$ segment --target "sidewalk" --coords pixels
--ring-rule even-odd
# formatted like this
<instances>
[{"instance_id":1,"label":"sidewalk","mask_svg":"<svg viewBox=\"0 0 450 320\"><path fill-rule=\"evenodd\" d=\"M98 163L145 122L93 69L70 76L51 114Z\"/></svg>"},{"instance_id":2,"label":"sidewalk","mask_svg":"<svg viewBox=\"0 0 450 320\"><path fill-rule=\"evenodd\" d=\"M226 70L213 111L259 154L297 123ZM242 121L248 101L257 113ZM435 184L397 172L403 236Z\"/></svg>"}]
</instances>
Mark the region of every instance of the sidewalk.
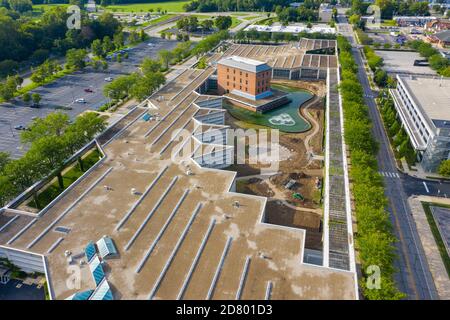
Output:
<instances>
[{"instance_id":1,"label":"sidewalk","mask_svg":"<svg viewBox=\"0 0 450 320\"><path fill-rule=\"evenodd\" d=\"M441 257L436 243L425 214L421 201L442 203L445 204L450 204L450 199L444 199L436 197L423 196L415 197L414 196L407 199L411 208L411 212L414 219L425 254L439 297L446 300L450 299L450 280L447 272Z\"/></svg>"},{"instance_id":2,"label":"sidewalk","mask_svg":"<svg viewBox=\"0 0 450 320\"><path fill-rule=\"evenodd\" d=\"M449 180L449 178L444 177L436 173L429 172L425 172L421 166L420 164L417 164L413 167L417 170L412 170L410 169L408 164L405 159L401 159L401 168L397 166L397 169L405 174L418 178L425 180L435 181L438 180Z\"/></svg>"}]
</instances>

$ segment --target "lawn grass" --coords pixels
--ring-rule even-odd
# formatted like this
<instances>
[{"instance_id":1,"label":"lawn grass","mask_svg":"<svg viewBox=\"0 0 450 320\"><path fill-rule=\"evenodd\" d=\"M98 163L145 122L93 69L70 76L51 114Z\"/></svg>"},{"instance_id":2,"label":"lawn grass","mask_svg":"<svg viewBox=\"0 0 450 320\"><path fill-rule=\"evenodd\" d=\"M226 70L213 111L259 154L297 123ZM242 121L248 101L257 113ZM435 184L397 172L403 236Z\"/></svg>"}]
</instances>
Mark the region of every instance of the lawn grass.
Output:
<instances>
[{"instance_id":1,"label":"lawn grass","mask_svg":"<svg viewBox=\"0 0 450 320\"><path fill-rule=\"evenodd\" d=\"M393 26L393 27L397 26L397 24L395 20L384 20L381 24L381 26L388 26L386 27Z\"/></svg>"},{"instance_id":2,"label":"lawn grass","mask_svg":"<svg viewBox=\"0 0 450 320\"><path fill-rule=\"evenodd\" d=\"M264 18L256 22L255 23L255 24L262 25L267 25L269 26L276 22L278 22L278 18L276 17L271 17L267 18Z\"/></svg>"},{"instance_id":3,"label":"lawn grass","mask_svg":"<svg viewBox=\"0 0 450 320\"><path fill-rule=\"evenodd\" d=\"M156 11L157 8L161 8L162 10L166 10L169 12L184 12L183 6L191 2L186 0L178 1L173 1L158 2L150 3L138 3L134 4L114 5L107 6L105 9L109 11L122 12L148 12L149 9L152 9Z\"/></svg>"},{"instance_id":4,"label":"lawn grass","mask_svg":"<svg viewBox=\"0 0 450 320\"><path fill-rule=\"evenodd\" d=\"M448 208L449 206L433 203L422 202L423 207L426 215L427 220L438 248L440 254L448 275L450 278L450 258L448 254L437 225L434 219L433 215L431 211L430 206L437 206L444 207Z\"/></svg>"},{"instance_id":5,"label":"lawn grass","mask_svg":"<svg viewBox=\"0 0 450 320\"><path fill-rule=\"evenodd\" d=\"M136 30L140 28L144 28L150 26L156 25L158 23L163 22L172 18L177 15L173 14L166 14L168 15L163 15L154 20L148 21L144 23L139 25L130 26L126 27L131 30Z\"/></svg>"},{"instance_id":6,"label":"lawn grass","mask_svg":"<svg viewBox=\"0 0 450 320\"><path fill-rule=\"evenodd\" d=\"M250 16L246 17L243 17L244 20L252 20L257 18L260 16Z\"/></svg>"},{"instance_id":7,"label":"lawn grass","mask_svg":"<svg viewBox=\"0 0 450 320\"><path fill-rule=\"evenodd\" d=\"M65 8L69 6L69 4L33 4L33 12L41 12L41 9L45 10L43 11L48 11L52 9L54 7L63 7Z\"/></svg>"},{"instance_id":8,"label":"lawn grass","mask_svg":"<svg viewBox=\"0 0 450 320\"><path fill-rule=\"evenodd\" d=\"M88 153L87 153L83 160L84 171L81 170L77 162L72 164L72 167L63 174L63 178L64 190L66 189L73 183L99 160L101 156L100 152L96 149ZM37 197L39 205L39 207L36 206L34 199L30 199L27 205L30 207L40 209L44 208L47 205L60 194L64 191L60 189L57 178L55 178L52 183L39 193Z\"/></svg>"},{"instance_id":9,"label":"lawn grass","mask_svg":"<svg viewBox=\"0 0 450 320\"><path fill-rule=\"evenodd\" d=\"M232 18L232 24L230 28L233 28L237 26L241 23L241 20L238 19L234 17L230 17Z\"/></svg>"}]
</instances>

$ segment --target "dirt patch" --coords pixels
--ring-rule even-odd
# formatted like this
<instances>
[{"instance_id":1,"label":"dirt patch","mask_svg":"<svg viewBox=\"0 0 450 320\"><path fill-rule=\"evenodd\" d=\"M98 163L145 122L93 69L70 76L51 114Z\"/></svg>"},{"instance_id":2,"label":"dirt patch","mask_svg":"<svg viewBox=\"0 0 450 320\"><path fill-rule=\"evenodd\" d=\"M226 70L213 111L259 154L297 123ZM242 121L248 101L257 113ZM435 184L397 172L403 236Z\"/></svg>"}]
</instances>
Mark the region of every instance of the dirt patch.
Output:
<instances>
[{"instance_id":1,"label":"dirt patch","mask_svg":"<svg viewBox=\"0 0 450 320\"><path fill-rule=\"evenodd\" d=\"M310 130L300 133L280 133L279 140L280 148L284 151L285 157L280 156L278 172L271 176L261 176L261 166L253 164L233 165L228 168L237 172L236 190L243 193L268 197L266 209L266 222L284 226L306 229L306 239L305 247L310 249L321 250L322 246L322 222L321 185L323 181L323 161L319 159L323 152L324 98L326 94L326 84L322 81L313 82L297 81L273 81L273 83L309 90L317 95L302 106L299 110L301 116L308 120L312 126ZM227 113L225 122L233 128L252 129L258 130L263 127L243 122L234 118ZM289 189L284 188L290 180L294 180L295 184ZM295 198L294 193L299 193L305 200Z\"/></svg>"},{"instance_id":2,"label":"dirt patch","mask_svg":"<svg viewBox=\"0 0 450 320\"><path fill-rule=\"evenodd\" d=\"M322 231L321 216L314 212L302 211L296 210L285 205L277 201L269 201L266 206L266 215L265 213L266 222L284 226L301 228L306 230L305 243L305 247L311 249L321 250L322 244Z\"/></svg>"},{"instance_id":3,"label":"dirt patch","mask_svg":"<svg viewBox=\"0 0 450 320\"><path fill-rule=\"evenodd\" d=\"M273 197L275 194L264 180L257 178L251 178L249 179L245 179L239 180L237 181L236 190L238 192L268 197Z\"/></svg>"}]
</instances>

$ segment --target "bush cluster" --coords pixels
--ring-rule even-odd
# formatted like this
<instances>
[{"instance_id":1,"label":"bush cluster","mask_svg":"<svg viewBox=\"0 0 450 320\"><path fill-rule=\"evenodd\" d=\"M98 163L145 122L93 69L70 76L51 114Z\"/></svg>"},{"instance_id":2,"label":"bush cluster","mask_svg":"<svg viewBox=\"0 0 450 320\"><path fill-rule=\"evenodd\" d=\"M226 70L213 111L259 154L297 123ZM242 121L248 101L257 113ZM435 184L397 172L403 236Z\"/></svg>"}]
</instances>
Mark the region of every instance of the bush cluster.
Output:
<instances>
[{"instance_id":1,"label":"bush cluster","mask_svg":"<svg viewBox=\"0 0 450 320\"><path fill-rule=\"evenodd\" d=\"M352 191L355 203L355 212L358 224L358 230L356 236L356 244L362 269L362 278L360 284L363 293L366 299L399 299L405 296L396 287L392 276L396 270L393 265L395 257L395 249L394 244L396 240L392 232L389 215L386 209L388 202L384 194L383 180L378 171L376 156L378 146L371 132L371 123L368 113L368 107L364 104L363 95L363 89L356 75L358 67L351 53L351 46L347 39L342 36L338 36L339 57L342 73L342 80L340 86L340 92L343 100L345 141L350 150L351 163L350 176L352 183ZM369 289L368 284L368 278L371 274L369 266L379 266L381 273L381 289Z\"/></svg>"}]
</instances>

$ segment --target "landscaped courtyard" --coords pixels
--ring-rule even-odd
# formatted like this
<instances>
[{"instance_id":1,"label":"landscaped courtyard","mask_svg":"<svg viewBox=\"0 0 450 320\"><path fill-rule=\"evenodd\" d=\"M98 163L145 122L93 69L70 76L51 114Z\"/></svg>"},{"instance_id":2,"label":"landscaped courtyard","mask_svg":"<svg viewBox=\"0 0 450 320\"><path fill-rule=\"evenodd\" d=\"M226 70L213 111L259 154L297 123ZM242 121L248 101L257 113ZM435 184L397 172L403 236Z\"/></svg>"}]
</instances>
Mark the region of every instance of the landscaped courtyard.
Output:
<instances>
[{"instance_id":1,"label":"landscaped courtyard","mask_svg":"<svg viewBox=\"0 0 450 320\"><path fill-rule=\"evenodd\" d=\"M242 121L261 126L264 126L279 130L288 133L294 133L303 132L309 130L311 126L300 114L299 109L304 103L314 96L308 91L281 85L272 85L273 88L289 93L289 98L291 102L285 105L263 113L258 113L238 107L228 105L227 108L232 116Z\"/></svg>"}]
</instances>

